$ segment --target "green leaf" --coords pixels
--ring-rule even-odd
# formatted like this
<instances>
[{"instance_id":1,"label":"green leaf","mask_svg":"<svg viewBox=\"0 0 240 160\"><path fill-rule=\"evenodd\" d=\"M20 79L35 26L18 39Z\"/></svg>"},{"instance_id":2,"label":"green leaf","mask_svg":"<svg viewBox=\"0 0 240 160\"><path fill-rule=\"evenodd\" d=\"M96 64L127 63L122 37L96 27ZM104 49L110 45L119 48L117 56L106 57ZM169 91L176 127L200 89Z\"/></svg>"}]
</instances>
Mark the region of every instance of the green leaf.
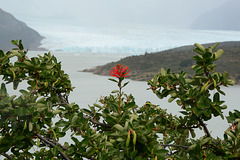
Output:
<instances>
[{"instance_id":1,"label":"green leaf","mask_svg":"<svg viewBox=\"0 0 240 160\"><path fill-rule=\"evenodd\" d=\"M78 146L79 142L80 143L78 139L74 137L71 137L71 138L76 145Z\"/></svg>"},{"instance_id":2,"label":"green leaf","mask_svg":"<svg viewBox=\"0 0 240 160\"><path fill-rule=\"evenodd\" d=\"M120 124L116 124L112 127L115 128L119 131L123 131L124 129Z\"/></svg>"},{"instance_id":3,"label":"green leaf","mask_svg":"<svg viewBox=\"0 0 240 160\"><path fill-rule=\"evenodd\" d=\"M235 140L236 138L236 137L233 133L229 131L225 131L225 133Z\"/></svg>"},{"instance_id":4,"label":"green leaf","mask_svg":"<svg viewBox=\"0 0 240 160\"><path fill-rule=\"evenodd\" d=\"M84 108L80 110L82 111L82 112L88 115L91 115L93 113L89 110Z\"/></svg>"},{"instance_id":5,"label":"green leaf","mask_svg":"<svg viewBox=\"0 0 240 160\"><path fill-rule=\"evenodd\" d=\"M69 123L67 121L61 120L57 122L54 124L58 127L64 127L68 125Z\"/></svg>"},{"instance_id":6,"label":"green leaf","mask_svg":"<svg viewBox=\"0 0 240 160\"><path fill-rule=\"evenodd\" d=\"M165 149L161 149L154 152L157 154L165 154L169 152L169 151Z\"/></svg>"},{"instance_id":7,"label":"green leaf","mask_svg":"<svg viewBox=\"0 0 240 160\"><path fill-rule=\"evenodd\" d=\"M216 88L217 84L215 79L213 79L214 84L214 88Z\"/></svg>"},{"instance_id":8,"label":"green leaf","mask_svg":"<svg viewBox=\"0 0 240 160\"><path fill-rule=\"evenodd\" d=\"M31 123L30 121L28 126L30 133L33 129L33 125L32 122Z\"/></svg>"},{"instance_id":9,"label":"green leaf","mask_svg":"<svg viewBox=\"0 0 240 160\"><path fill-rule=\"evenodd\" d=\"M96 107L100 109L104 109L103 108L101 105L95 103L93 104L95 108Z\"/></svg>"},{"instance_id":10,"label":"green leaf","mask_svg":"<svg viewBox=\"0 0 240 160\"><path fill-rule=\"evenodd\" d=\"M125 85L121 86L124 87L129 83L129 81L123 84Z\"/></svg>"},{"instance_id":11,"label":"green leaf","mask_svg":"<svg viewBox=\"0 0 240 160\"><path fill-rule=\"evenodd\" d=\"M62 133L63 131L64 133L72 126L68 125L70 126L66 126L62 129Z\"/></svg>"},{"instance_id":12,"label":"green leaf","mask_svg":"<svg viewBox=\"0 0 240 160\"><path fill-rule=\"evenodd\" d=\"M24 116L27 111L26 108L22 107L19 107L17 110L18 117L19 116Z\"/></svg>"},{"instance_id":13,"label":"green leaf","mask_svg":"<svg viewBox=\"0 0 240 160\"><path fill-rule=\"evenodd\" d=\"M201 52L205 52L205 48L201 45L197 43L195 43L194 46L196 46Z\"/></svg>"},{"instance_id":14,"label":"green leaf","mask_svg":"<svg viewBox=\"0 0 240 160\"><path fill-rule=\"evenodd\" d=\"M215 57L214 61L220 59L223 53L223 51L224 50L220 49L218 51L214 53Z\"/></svg>"},{"instance_id":15,"label":"green leaf","mask_svg":"<svg viewBox=\"0 0 240 160\"><path fill-rule=\"evenodd\" d=\"M23 63L28 67L29 67L29 69L33 70L32 66L33 68L34 66L31 61L27 60L26 59Z\"/></svg>"},{"instance_id":16,"label":"green leaf","mask_svg":"<svg viewBox=\"0 0 240 160\"><path fill-rule=\"evenodd\" d=\"M214 103L218 103L220 100L220 96L218 92L216 94L215 92L213 99Z\"/></svg>"},{"instance_id":17,"label":"green leaf","mask_svg":"<svg viewBox=\"0 0 240 160\"><path fill-rule=\"evenodd\" d=\"M7 92L6 87L4 83L2 83L1 86L1 96L7 96Z\"/></svg>"},{"instance_id":18,"label":"green leaf","mask_svg":"<svg viewBox=\"0 0 240 160\"><path fill-rule=\"evenodd\" d=\"M176 99L177 98L171 97L168 99L169 104L170 103Z\"/></svg>"},{"instance_id":19,"label":"green leaf","mask_svg":"<svg viewBox=\"0 0 240 160\"><path fill-rule=\"evenodd\" d=\"M19 40L19 46L20 50L24 50L23 43L22 45L22 40Z\"/></svg>"},{"instance_id":20,"label":"green leaf","mask_svg":"<svg viewBox=\"0 0 240 160\"><path fill-rule=\"evenodd\" d=\"M219 88L221 87L216 87L218 92L223 95L226 95L225 92L224 92Z\"/></svg>"},{"instance_id":21,"label":"green leaf","mask_svg":"<svg viewBox=\"0 0 240 160\"><path fill-rule=\"evenodd\" d=\"M74 115L72 119L72 124L75 124L77 122L78 116L79 115Z\"/></svg>"},{"instance_id":22,"label":"green leaf","mask_svg":"<svg viewBox=\"0 0 240 160\"><path fill-rule=\"evenodd\" d=\"M5 153L9 150L11 146L10 147L11 143L5 143L4 145L0 145L0 153Z\"/></svg>"},{"instance_id":23,"label":"green leaf","mask_svg":"<svg viewBox=\"0 0 240 160\"><path fill-rule=\"evenodd\" d=\"M24 124L23 130L22 131L22 135L23 133L27 127L27 119Z\"/></svg>"},{"instance_id":24,"label":"green leaf","mask_svg":"<svg viewBox=\"0 0 240 160\"><path fill-rule=\"evenodd\" d=\"M195 149L197 145L196 144L192 144L194 145L189 146L188 150L191 151Z\"/></svg>"},{"instance_id":25,"label":"green leaf","mask_svg":"<svg viewBox=\"0 0 240 160\"><path fill-rule=\"evenodd\" d=\"M93 140L103 135L100 133L95 133L97 134L92 134L90 137L91 140Z\"/></svg>"},{"instance_id":26,"label":"green leaf","mask_svg":"<svg viewBox=\"0 0 240 160\"><path fill-rule=\"evenodd\" d=\"M49 107L45 104L41 103L37 103L33 106L37 109L38 112L42 112L48 108Z\"/></svg>"},{"instance_id":27,"label":"green leaf","mask_svg":"<svg viewBox=\"0 0 240 160\"><path fill-rule=\"evenodd\" d=\"M221 105L221 109L227 109L227 105L223 105L222 107Z\"/></svg>"},{"instance_id":28,"label":"green leaf","mask_svg":"<svg viewBox=\"0 0 240 160\"><path fill-rule=\"evenodd\" d=\"M151 119L147 121L146 126L150 125L155 119L153 116Z\"/></svg>"},{"instance_id":29,"label":"green leaf","mask_svg":"<svg viewBox=\"0 0 240 160\"><path fill-rule=\"evenodd\" d=\"M161 75L165 76L166 74L166 70L165 72L164 68L161 68Z\"/></svg>"},{"instance_id":30,"label":"green leaf","mask_svg":"<svg viewBox=\"0 0 240 160\"><path fill-rule=\"evenodd\" d=\"M240 118L236 118L238 119L235 119L235 123L239 123L240 122Z\"/></svg>"},{"instance_id":31,"label":"green leaf","mask_svg":"<svg viewBox=\"0 0 240 160\"><path fill-rule=\"evenodd\" d=\"M206 137L208 138L203 138L205 139L201 140L201 145L204 145L209 142L212 138L210 137Z\"/></svg>"},{"instance_id":32,"label":"green leaf","mask_svg":"<svg viewBox=\"0 0 240 160\"><path fill-rule=\"evenodd\" d=\"M205 83L202 87L200 92L202 92L200 93L204 92L209 84L208 85L209 81L206 82L208 83Z\"/></svg>"},{"instance_id":33,"label":"green leaf","mask_svg":"<svg viewBox=\"0 0 240 160\"><path fill-rule=\"evenodd\" d=\"M19 84L20 80L14 80L13 83L13 89L16 90Z\"/></svg>"},{"instance_id":34,"label":"green leaf","mask_svg":"<svg viewBox=\"0 0 240 160\"><path fill-rule=\"evenodd\" d=\"M195 139L196 135L193 129L190 129L190 132L193 139L194 137Z\"/></svg>"},{"instance_id":35,"label":"green leaf","mask_svg":"<svg viewBox=\"0 0 240 160\"><path fill-rule=\"evenodd\" d=\"M17 51L12 50L11 53L13 54L7 57L10 58L16 56L19 58L21 58L23 56Z\"/></svg>"},{"instance_id":36,"label":"green leaf","mask_svg":"<svg viewBox=\"0 0 240 160\"><path fill-rule=\"evenodd\" d=\"M119 93L119 90L114 90L110 93Z\"/></svg>"},{"instance_id":37,"label":"green leaf","mask_svg":"<svg viewBox=\"0 0 240 160\"><path fill-rule=\"evenodd\" d=\"M14 45L18 45L18 40L11 40L11 43Z\"/></svg>"},{"instance_id":38,"label":"green leaf","mask_svg":"<svg viewBox=\"0 0 240 160\"><path fill-rule=\"evenodd\" d=\"M108 78L108 80L118 83L118 81L114 79L110 78Z\"/></svg>"},{"instance_id":39,"label":"green leaf","mask_svg":"<svg viewBox=\"0 0 240 160\"><path fill-rule=\"evenodd\" d=\"M211 50L213 50L221 43L215 43L211 48Z\"/></svg>"}]
</instances>

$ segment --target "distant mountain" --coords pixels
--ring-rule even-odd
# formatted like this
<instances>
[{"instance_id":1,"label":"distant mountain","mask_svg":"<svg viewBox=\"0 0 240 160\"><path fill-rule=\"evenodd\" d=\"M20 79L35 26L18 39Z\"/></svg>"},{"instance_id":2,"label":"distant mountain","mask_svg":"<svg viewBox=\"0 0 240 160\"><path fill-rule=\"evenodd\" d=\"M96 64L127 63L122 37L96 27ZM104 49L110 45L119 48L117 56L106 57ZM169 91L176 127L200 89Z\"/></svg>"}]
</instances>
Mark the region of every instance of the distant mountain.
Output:
<instances>
[{"instance_id":1,"label":"distant mountain","mask_svg":"<svg viewBox=\"0 0 240 160\"><path fill-rule=\"evenodd\" d=\"M221 6L206 13L201 16L195 20L195 21L190 27L190 28L195 29L200 29L219 30L234 30L239 31L240 29L240 22L239 18L240 14L240 0L230 0L230 1Z\"/></svg>"},{"instance_id":2,"label":"distant mountain","mask_svg":"<svg viewBox=\"0 0 240 160\"><path fill-rule=\"evenodd\" d=\"M34 50L43 50L43 48L39 48L40 44L41 46L41 40L45 37L43 37L36 31L27 26L25 23L18 20L15 17L8 13L4 11L0 8L0 49L3 50L10 50L14 47L11 43L11 40L19 40L21 39L23 43L25 49Z\"/></svg>"}]
</instances>

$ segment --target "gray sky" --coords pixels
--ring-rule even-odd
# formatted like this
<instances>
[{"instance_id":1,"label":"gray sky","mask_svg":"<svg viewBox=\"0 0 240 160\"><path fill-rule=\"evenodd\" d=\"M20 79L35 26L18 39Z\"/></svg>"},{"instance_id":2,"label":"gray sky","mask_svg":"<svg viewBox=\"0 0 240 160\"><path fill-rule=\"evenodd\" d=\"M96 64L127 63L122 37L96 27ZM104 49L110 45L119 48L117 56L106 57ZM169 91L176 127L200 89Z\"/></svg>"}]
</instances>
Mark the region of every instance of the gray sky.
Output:
<instances>
[{"instance_id":1,"label":"gray sky","mask_svg":"<svg viewBox=\"0 0 240 160\"><path fill-rule=\"evenodd\" d=\"M31 25L31 23L39 23L61 21L82 25L116 25L119 23L137 23L171 25L182 27L187 27L199 16L204 13L220 6L231 0L159 0L21 0L0 0L0 8L12 14L17 18Z\"/></svg>"}]
</instances>

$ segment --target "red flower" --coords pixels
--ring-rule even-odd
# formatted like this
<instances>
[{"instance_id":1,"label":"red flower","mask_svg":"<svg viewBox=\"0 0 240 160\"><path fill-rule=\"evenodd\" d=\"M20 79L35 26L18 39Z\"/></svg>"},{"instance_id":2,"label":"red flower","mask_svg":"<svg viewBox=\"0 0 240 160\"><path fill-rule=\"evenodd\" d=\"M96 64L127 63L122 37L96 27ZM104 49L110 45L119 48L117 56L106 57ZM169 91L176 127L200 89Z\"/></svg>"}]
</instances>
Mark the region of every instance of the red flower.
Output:
<instances>
[{"instance_id":1,"label":"red flower","mask_svg":"<svg viewBox=\"0 0 240 160\"><path fill-rule=\"evenodd\" d=\"M232 128L229 128L233 131L235 131L236 127L236 125L230 125L228 126Z\"/></svg>"},{"instance_id":2,"label":"red flower","mask_svg":"<svg viewBox=\"0 0 240 160\"><path fill-rule=\"evenodd\" d=\"M113 67L113 70L110 70L110 75L114 77L120 78L121 77L127 77L130 75L127 75L129 72L127 65L124 69L124 65L118 64L117 63L116 67Z\"/></svg>"}]
</instances>

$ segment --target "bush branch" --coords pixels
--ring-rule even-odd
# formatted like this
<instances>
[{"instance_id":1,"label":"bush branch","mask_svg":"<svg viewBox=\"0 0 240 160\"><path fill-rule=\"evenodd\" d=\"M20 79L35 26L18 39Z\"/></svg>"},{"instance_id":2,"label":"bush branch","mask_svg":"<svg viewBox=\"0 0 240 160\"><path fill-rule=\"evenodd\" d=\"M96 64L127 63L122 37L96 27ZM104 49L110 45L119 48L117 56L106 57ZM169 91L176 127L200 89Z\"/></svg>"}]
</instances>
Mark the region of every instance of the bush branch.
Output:
<instances>
[{"instance_id":1,"label":"bush branch","mask_svg":"<svg viewBox=\"0 0 240 160\"><path fill-rule=\"evenodd\" d=\"M194 125L192 126L180 126L180 128L187 129L198 128L200 126L198 125Z\"/></svg>"},{"instance_id":2,"label":"bush branch","mask_svg":"<svg viewBox=\"0 0 240 160\"><path fill-rule=\"evenodd\" d=\"M57 145L47 139L40 135L41 134L36 133L36 136L46 144L52 147L56 147ZM59 152L64 159L67 160L71 160L61 151L59 151Z\"/></svg>"},{"instance_id":3,"label":"bush branch","mask_svg":"<svg viewBox=\"0 0 240 160\"><path fill-rule=\"evenodd\" d=\"M210 133L207 127L206 126L206 125L202 120L201 118L197 117L197 119L202 127L203 127L203 129L207 137L211 137Z\"/></svg>"},{"instance_id":4,"label":"bush branch","mask_svg":"<svg viewBox=\"0 0 240 160\"><path fill-rule=\"evenodd\" d=\"M188 149L190 147L188 146L177 145L169 144L159 144L159 146L168 147L175 147Z\"/></svg>"},{"instance_id":5,"label":"bush branch","mask_svg":"<svg viewBox=\"0 0 240 160\"><path fill-rule=\"evenodd\" d=\"M111 126L107 124L96 121L94 119L90 119L89 121L96 125L108 128L111 128ZM82 118L89 119L89 117L85 115L82 116L84 117Z\"/></svg>"},{"instance_id":6,"label":"bush branch","mask_svg":"<svg viewBox=\"0 0 240 160\"><path fill-rule=\"evenodd\" d=\"M12 160L11 156L5 153L1 153L1 155L11 160Z\"/></svg>"}]
</instances>

